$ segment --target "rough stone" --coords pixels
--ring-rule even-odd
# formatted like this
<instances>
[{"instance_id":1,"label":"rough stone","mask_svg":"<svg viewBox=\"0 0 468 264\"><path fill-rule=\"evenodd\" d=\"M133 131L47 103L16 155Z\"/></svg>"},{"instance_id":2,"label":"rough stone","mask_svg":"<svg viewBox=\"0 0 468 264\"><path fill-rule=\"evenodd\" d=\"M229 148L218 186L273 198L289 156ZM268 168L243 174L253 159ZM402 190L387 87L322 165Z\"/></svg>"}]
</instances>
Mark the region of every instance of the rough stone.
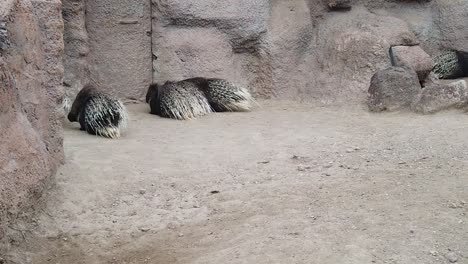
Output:
<instances>
[{"instance_id":1,"label":"rough stone","mask_svg":"<svg viewBox=\"0 0 468 264\"><path fill-rule=\"evenodd\" d=\"M132 42L118 40L130 34L122 30L126 27L142 32L146 26L147 14L135 18L134 11L141 7L130 8L126 18L122 19L118 12L111 15L107 10L121 6L125 10L124 2L104 4L100 1L86 2L86 30L82 24L81 5L84 1L64 0L64 17L78 17L78 20L66 19L67 26L65 37L72 42L64 65L72 72L66 74L66 84L75 90L73 80L82 80L87 68L91 79L100 81L121 97L142 99L149 82L163 82L167 80L177 80L197 76L218 77L227 79L249 88L258 97L311 101L318 101L322 103L361 102L371 76L375 71L389 66L388 49L393 45L414 45L419 43L404 21L390 16L378 16L361 7L345 13L339 13L335 16L326 16L328 9L321 0L303 1L269 1L265 0L220 2L212 0L189 0L153 1L151 50L147 46L147 40L135 38L140 43L138 47ZM78 52L87 41L71 41L80 37L87 39L90 52ZM152 53L152 77L146 77L151 71L147 64L147 52ZM119 43L118 49L110 47L112 40ZM108 21L125 21L118 27ZM140 59L119 58L123 54ZM119 68L124 62L131 61L127 67ZM74 54L82 54L80 64ZM69 4L75 4L80 7L72 8ZM125 82L119 80L126 76Z\"/></svg>"},{"instance_id":2,"label":"rough stone","mask_svg":"<svg viewBox=\"0 0 468 264\"><path fill-rule=\"evenodd\" d=\"M63 48L63 22L61 16L61 4L59 0L42 1L38 0L21 0L11 5L7 4L10 9L5 9L2 3L0 12L8 23L6 27L10 43L10 47L2 51L0 58L0 135L0 180L0 229L11 222L20 212L33 204L39 196L58 166L64 160L62 126L59 120L64 115L59 106L63 96L62 82L63 72L62 62ZM5 233L0 230L0 236Z\"/></svg>"},{"instance_id":3,"label":"rough stone","mask_svg":"<svg viewBox=\"0 0 468 264\"><path fill-rule=\"evenodd\" d=\"M320 102L326 104L363 103L371 76L377 71L390 66L388 49L392 46L419 46L433 57L448 43L466 43L463 37L467 30L462 24L466 15L462 11L452 12L458 6L463 9L466 4L461 1L437 1L363 0L291 0L279 1L257 0L226 1L204 0L153 0L150 7L147 2L133 5L127 0L112 1L108 0L89 1L79 0L64 0L64 17L73 17L77 19L65 19L67 25L65 36L70 45L65 62L67 68L66 81L69 90L75 90L77 85L89 79L97 80L121 97L142 99L148 85L152 82L161 82L197 76L214 76L224 78L247 87L258 97ZM354 6L349 12L330 12L329 4L336 7ZM421 79L425 71L417 71Z\"/></svg>"},{"instance_id":4,"label":"rough stone","mask_svg":"<svg viewBox=\"0 0 468 264\"><path fill-rule=\"evenodd\" d=\"M368 106L371 111L392 111L399 110L410 107L412 103L418 95L421 89L416 72L412 69L401 67L391 67L386 69L376 72L372 78L368 93Z\"/></svg>"},{"instance_id":5,"label":"rough stone","mask_svg":"<svg viewBox=\"0 0 468 264\"><path fill-rule=\"evenodd\" d=\"M434 64L429 54L428 54L419 46L395 46L391 48L395 66L402 66L410 68L414 70L418 75L420 82L423 82L428 76L432 69Z\"/></svg>"},{"instance_id":6,"label":"rough stone","mask_svg":"<svg viewBox=\"0 0 468 264\"><path fill-rule=\"evenodd\" d=\"M90 81L89 65L88 61L89 49L89 39L86 27L85 14L86 8L84 0L63 0L62 14L64 22L64 34L65 52L64 65L65 73L63 83L65 87L66 97L69 101L69 105L71 103L78 92L82 89L84 85Z\"/></svg>"},{"instance_id":7,"label":"rough stone","mask_svg":"<svg viewBox=\"0 0 468 264\"><path fill-rule=\"evenodd\" d=\"M468 1L464 0L453 0L449 1L443 0L434 0L433 8L433 12L435 19L435 24L440 34L439 38L441 46L447 49L468 52L468 11Z\"/></svg>"},{"instance_id":8,"label":"rough stone","mask_svg":"<svg viewBox=\"0 0 468 264\"><path fill-rule=\"evenodd\" d=\"M457 81L445 84L436 84L426 87L422 89L421 93L415 101L414 106L414 111L424 114L429 114L448 109L453 108L461 108L467 106L468 102L468 89L467 82L464 80Z\"/></svg>"},{"instance_id":9,"label":"rough stone","mask_svg":"<svg viewBox=\"0 0 468 264\"><path fill-rule=\"evenodd\" d=\"M348 12L330 13L318 21L314 17L322 12L311 8L308 13L288 17L286 2L277 3L278 14L272 13L272 28L268 32L268 53L271 57L267 60L272 70L272 93L276 98L307 101L316 101L326 104L359 103L363 101L370 80L374 72L390 66L388 51L391 45L404 45L404 43L417 43L416 39L403 21L392 17L376 16L364 8L357 7ZM308 10L299 6L294 10Z\"/></svg>"},{"instance_id":10,"label":"rough stone","mask_svg":"<svg viewBox=\"0 0 468 264\"><path fill-rule=\"evenodd\" d=\"M107 91L120 98L143 99L148 85L152 82L151 27L151 1L115 0L97 0L95 1L79 1L86 4L86 30L89 41L89 52L87 60L89 64L89 78L94 82L102 85Z\"/></svg>"},{"instance_id":11,"label":"rough stone","mask_svg":"<svg viewBox=\"0 0 468 264\"><path fill-rule=\"evenodd\" d=\"M458 257L456 253L454 252L447 252L449 253L445 254L445 258L451 263L455 263L458 262Z\"/></svg>"}]
</instances>

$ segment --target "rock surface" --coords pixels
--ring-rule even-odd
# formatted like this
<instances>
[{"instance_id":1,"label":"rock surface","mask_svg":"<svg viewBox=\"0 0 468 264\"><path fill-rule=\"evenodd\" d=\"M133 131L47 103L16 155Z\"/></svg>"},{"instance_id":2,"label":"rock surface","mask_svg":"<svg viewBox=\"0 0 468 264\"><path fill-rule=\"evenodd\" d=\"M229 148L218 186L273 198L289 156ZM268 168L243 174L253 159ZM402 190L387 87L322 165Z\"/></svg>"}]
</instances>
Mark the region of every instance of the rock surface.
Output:
<instances>
[{"instance_id":1,"label":"rock surface","mask_svg":"<svg viewBox=\"0 0 468 264\"><path fill-rule=\"evenodd\" d=\"M61 16L61 2L57 0L22 0L20 1L7 1L6 5L1 6L0 13L6 23L5 28L8 33L9 48L1 51L0 62L0 135L0 204L0 241L4 236L4 227L24 209L31 205L40 195L48 180L55 172L64 157L62 144L63 138L60 120L63 115L58 106L61 102L63 95L62 81L63 73L62 61L63 45L62 35L63 29L63 22Z\"/></svg>"},{"instance_id":2,"label":"rock surface","mask_svg":"<svg viewBox=\"0 0 468 264\"><path fill-rule=\"evenodd\" d=\"M80 4L86 2L86 28L89 39L89 54L88 58L91 79L95 82L100 83L115 95L121 98L143 98L150 82L152 74L151 67L152 63L151 48L151 14L150 1L116 0L101 0L97 1L79 1Z\"/></svg>"},{"instance_id":3,"label":"rock surface","mask_svg":"<svg viewBox=\"0 0 468 264\"><path fill-rule=\"evenodd\" d=\"M69 45L65 62L67 91L72 97L84 83L91 79L101 82L120 97L143 99L147 86L152 82L161 82L197 76L220 77L249 88L258 97L296 100L331 104L360 103L364 101L370 79L375 72L390 66L388 48L397 45L418 45L433 57L444 47L463 48L468 30L462 23L466 20L465 3L461 1L400 1L368 0L352 1L320 0L278 1L258 0L226 1L220 2L213 0L153 0L151 6L144 3L135 5L123 0L115 1L104 0L88 2L81 0L64 0L64 13L66 25L65 38ZM331 8L346 8L352 5L353 9L348 12L329 12ZM423 70L417 70L421 79L426 74L427 58L425 54Z\"/></svg>"},{"instance_id":4,"label":"rock surface","mask_svg":"<svg viewBox=\"0 0 468 264\"><path fill-rule=\"evenodd\" d=\"M421 89L416 72L412 69L401 67L391 67L377 72L372 78L368 93L368 106L371 111L379 112L380 111L394 111L409 108L420 92Z\"/></svg>"},{"instance_id":5,"label":"rock surface","mask_svg":"<svg viewBox=\"0 0 468 264\"><path fill-rule=\"evenodd\" d=\"M66 14L77 19L66 19L65 39L71 43L65 62L67 69L66 82L74 94L82 83L91 79L99 81L120 97L143 99L146 88L151 82L161 82L197 76L220 77L250 88L259 97L298 100L328 104L363 103L371 76L377 71L390 66L388 48L397 45L418 45L431 56L436 55L449 42L462 42L467 29L453 23L464 20L465 13L450 11L457 5L440 1L329 1L313 0L287 1L247 0L237 1L191 0L153 0L151 6L146 4L132 5L124 1L102 1L65 0ZM329 12L329 3L333 6L353 5L353 9L348 12ZM456 2L462 9L464 4Z\"/></svg>"},{"instance_id":6,"label":"rock surface","mask_svg":"<svg viewBox=\"0 0 468 264\"><path fill-rule=\"evenodd\" d=\"M421 83L427 78L433 67L433 62L430 56L419 46L393 46L392 49L393 58L396 66L402 66L410 68L416 71L416 72Z\"/></svg>"},{"instance_id":7,"label":"rock surface","mask_svg":"<svg viewBox=\"0 0 468 264\"><path fill-rule=\"evenodd\" d=\"M436 84L429 86L423 88L420 95L419 95L414 104L414 110L421 113L425 114L429 114L448 109L453 108L460 108L468 106L468 88L466 80L460 80L458 81L445 84Z\"/></svg>"},{"instance_id":8,"label":"rock surface","mask_svg":"<svg viewBox=\"0 0 468 264\"><path fill-rule=\"evenodd\" d=\"M440 33L440 44L445 48L460 51L468 52L468 11L468 1L464 0L453 0L449 1L441 0L434 0L433 9L435 19L435 23Z\"/></svg>"},{"instance_id":9,"label":"rock surface","mask_svg":"<svg viewBox=\"0 0 468 264\"><path fill-rule=\"evenodd\" d=\"M75 0L73 1L63 1L62 12L64 23L64 42L65 46L64 55L65 55L64 64L65 73L63 82L65 87L66 96L70 103L71 104L75 96L84 85L89 82L89 64L87 59L89 54L89 37L86 28L85 10L86 6L84 1Z\"/></svg>"}]
</instances>

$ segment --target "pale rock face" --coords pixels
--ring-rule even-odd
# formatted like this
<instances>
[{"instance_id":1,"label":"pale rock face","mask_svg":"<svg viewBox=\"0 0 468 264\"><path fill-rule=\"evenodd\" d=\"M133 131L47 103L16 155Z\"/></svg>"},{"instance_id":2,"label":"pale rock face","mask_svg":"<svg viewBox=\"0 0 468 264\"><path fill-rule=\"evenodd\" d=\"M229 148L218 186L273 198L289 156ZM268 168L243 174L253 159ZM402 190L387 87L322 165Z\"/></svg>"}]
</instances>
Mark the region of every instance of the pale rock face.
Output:
<instances>
[{"instance_id":1,"label":"pale rock face","mask_svg":"<svg viewBox=\"0 0 468 264\"><path fill-rule=\"evenodd\" d=\"M468 88L467 84L465 80L459 80L454 82L446 83L440 83L427 86L422 89L421 93L416 100L414 104L414 111L424 114L429 114L449 109L453 109L466 107L468 104Z\"/></svg>"},{"instance_id":2,"label":"pale rock face","mask_svg":"<svg viewBox=\"0 0 468 264\"><path fill-rule=\"evenodd\" d=\"M440 33L439 37L441 46L448 49L459 51L468 52L468 11L468 1L464 0L453 0L449 1L441 0L434 0L433 9L433 13L435 17L435 23Z\"/></svg>"},{"instance_id":3,"label":"pale rock face","mask_svg":"<svg viewBox=\"0 0 468 264\"><path fill-rule=\"evenodd\" d=\"M63 76L63 69L62 62L64 45L62 37L63 31L63 23L61 15L61 2L57 0L44 1L34 0L22 0L5 3L1 5L0 12L3 22L0 26L0 135L0 206L0 239L4 238L2 228L22 210L33 204L40 195L46 184L64 158L63 147L62 125L60 121L64 116L60 106L63 96L62 80Z\"/></svg>"},{"instance_id":4,"label":"pale rock face","mask_svg":"<svg viewBox=\"0 0 468 264\"><path fill-rule=\"evenodd\" d=\"M412 104L419 94L421 89L417 75L415 71L409 68L399 67L389 67L389 68L379 71L372 77L368 93L368 104L369 110L374 112L387 111L406 110L411 108Z\"/></svg>"},{"instance_id":5,"label":"pale rock face","mask_svg":"<svg viewBox=\"0 0 468 264\"><path fill-rule=\"evenodd\" d=\"M415 70L418 75L420 82L425 81L432 69L434 65L431 57L419 46L396 46L392 48L392 52L394 61L396 66L405 66Z\"/></svg>"},{"instance_id":6,"label":"pale rock face","mask_svg":"<svg viewBox=\"0 0 468 264\"><path fill-rule=\"evenodd\" d=\"M247 88L258 97L296 100L329 104L363 103L369 82L374 72L390 66L388 48L397 45L416 45L420 42L407 22L389 13L385 15L377 14L375 5L365 1L332 1L325 3L320 0L282 1L257 0L253 1L175 0L166 1L154 0L151 6L142 3L130 4L123 0L109 2L101 1L85 2L81 0L65 0L67 18L64 38L70 42L65 60L67 92L72 96L86 81L96 80L108 87L109 91L122 98L133 98L142 100L150 82L174 81L197 76L223 78ZM345 12L330 12L329 4L336 6L349 5L354 8ZM410 5L406 2L389 4L383 1L378 7L391 9L393 5ZM417 28L418 22L412 21L412 28ZM424 5L420 8L430 9Z\"/></svg>"}]
</instances>

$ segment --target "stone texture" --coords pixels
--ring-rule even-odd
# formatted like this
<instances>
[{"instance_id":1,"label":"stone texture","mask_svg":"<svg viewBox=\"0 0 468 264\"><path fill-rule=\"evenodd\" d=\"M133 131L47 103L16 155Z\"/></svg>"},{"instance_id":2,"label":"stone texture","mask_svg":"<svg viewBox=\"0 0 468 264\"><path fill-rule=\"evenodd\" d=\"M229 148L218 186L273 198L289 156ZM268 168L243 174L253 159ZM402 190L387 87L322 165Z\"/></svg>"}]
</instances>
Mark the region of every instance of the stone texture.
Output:
<instances>
[{"instance_id":1,"label":"stone texture","mask_svg":"<svg viewBox=\"0 0 468 264\"><path fill-rule=\"evenodd\" d=\"M451 11L459 6L462 10L466 4L461 1L449 1L351 0L291 0L279 1L257 0L226 1L204 0L153 0L151 6L147 3L134 4L123 0L116 1L104 0L93 1L75 0L64 0L64 16L75 18L66 20L67 24L65 37L70 46L65 63L67 70L65 82L73 91L84 82L91 79L99 81L120 97L143 99L146 88L152 81L178 80L194 76L221 77L247 87L258 97L308 101L329 104L360 103L364 101L370 79L375 72L390 66L388 49L396 45L411 46L418 45L432 57L449 43L465 43L466 26L462 26L466 13ZM330 6L340 7L351 4L354 8L348 12L330 12ZM86 18L86 30L82 19ZM421 79L424 71L418 71ZM148 12L152 14L152 23ZM144 36L147 31L150 37Z\"/></svg>"},{"instance_id":2,"label":"stone texture","mask_svg":"<svg viewBox=\"0 0 468 264\"><path fill-rule=\"evenodd\" d=\"M418 43L415 37L408 28L405 22L394 17L378 16L369 12L365 9L357 7L346 13L334 13L319 24L318 39L318 46L312 49L316 51L314 55L320 65L314 69L314 77L305 89L309 89L306 96L319 98L323 101L331 103L360 102L364 101L371 77L377 71L391 66L388 51L392 45L413 45ZM321 89L320 94L312 89Z\"/></svg>"},{"instance_id":3,"label":"stone texture","mask_svg":"<svg viewBox=\"0 0 468 264\"><path fill-rule=\"evenodd\" d=\"M422 89L421 93L415 101L414 104L414 110L419 113L428 114L434 113L439 111L454 108L460 108L464 107L468 105L468 88L467 84L465 80L461 80L453 82L444 84L434 84L426 87Z\"/></svg>"},{"instance_id":4,"label":"stone texture","mask_svg":"<svg viewBox=\"0 0 468 264\"><path fill-rule=\"evenodd\" d=\"M89 78L90 77L88 60L89 50L89 39L86 28L85 13L86 9L85 0L63 0L62 14L64 22L64 34L65 52L64 65L65 73L63 82L65 87L66 95L68 100L72 101L78 92L82 89L84 85L90 81Z\"/></svg>"},{"instance_id":5,"label":"stone texture","mask_svg":"<svg viewBox=\"0 0 468 264\"><path fill-rule=\"evenodd\" d=\"M86 5L86 28L90 52L88 56L90 79L104 87L108 87L109 91L116 96L123 98L142 99L152 78L151 65L152 67L151 44L151 14L150 1L116 0L98 0L94 1L84 1Z\"/></svg>"},{"instance_id":6,"label":"stone texture","mask_svg":"<svg viewBox=\"0 0 468 264\"><path fill-rule=\"evenodd\" d=\"M396 66L404 66L415 70L418 75L420 82L423 82L428 76L432 69L434 64L431 57L419 46L395 46L390 49L392 49L393 59Z\"/></svg>"},{"instance_id":7,"label":"stone texture","mask_svg":"<svg viewBox=\"0 0 468 264\"><path fill-rule=\"evenodd\" d=\"M133 7L123 1L115 2L98 1L86 2L86 30L83 25L83 0L64 0L66 30L67 52L65 85L76 94L77 86L90 79L98 81L111 88L111 92L121 97L142 99L149 83L183 79L195 76L220 77L247 87L258 97L312 101L318 101L322 103L361 102L373 72L389 66L388 49L391 45L413 45L419 43L404 21L390 16L377 16L362 7L347 13L338 12L336 16L328 16L328 8L319 0L285 1L251 0L221 2L212 0L190 1L174 0L167 1L153 0L152 6L153 20L150 34L153 38L149 40L140 35L147 29L146 19L150 20L145 11L148 7L143 4ZM148 67L147 52L152 53L152 66ZM150 49L147 41L153 42ZM335 73L345 71L340 76Z\"/></svg>"},{"instance_id":8,"label":"stone texture","mask_svg":"<svg viewBox=\"0 0 468 264\"><path fill-rule=\"evenodd\" d=\"M440 38L440 45L444 48L459 51L468 52L468 5L468 1L464 0L453 0L449 1L443 0L434 0L433 10L435 19L435 23L440 33L439 40Z\"/></svg>"},{"instance_id":9,"label":"stone texture","mask_svg":"<svg viewBox=\"0 0 468 264\"><path fill-rule=\"evenodd\" d=\"M60 0L21 0L9 5L10 9L1 9L8 33L10 47L2 52L0 58L0 135L0 180L0 229L13 220L20 211L33 204L58 166L63 161L62 128L60 120L64 114L58 106L63 98L62 80L63 74L62 59L63 51L61 5ZM0 240L4 233L0 231Z\"/></svg>"},{"instance_id":10,"label":"stone texture","mask_svg":"<svg viewBox=\"0 0 468 264\"><path fill-rule=\"evenodd\" d=\"M392 67L376 72L373 77L372 77L368 93L368 104L369 110L377 112L382 111L390 111L401 110L406 108L410 108L413 102L417 97L421 90L417 75L412 69L401 67Z\"/></svg>"}]
</instances>

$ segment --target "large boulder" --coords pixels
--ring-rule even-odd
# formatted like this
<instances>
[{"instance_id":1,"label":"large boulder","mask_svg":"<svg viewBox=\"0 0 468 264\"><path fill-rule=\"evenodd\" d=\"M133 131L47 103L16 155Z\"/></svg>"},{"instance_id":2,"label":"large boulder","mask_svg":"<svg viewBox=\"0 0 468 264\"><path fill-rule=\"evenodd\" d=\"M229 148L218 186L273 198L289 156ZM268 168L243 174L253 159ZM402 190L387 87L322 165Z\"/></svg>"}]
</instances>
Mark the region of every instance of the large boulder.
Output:
<instances>
[{"instance_id":1,"label":"large boulder","mask_svg":"<svg viewBox=\"0 0 468 264\"><path fill-rule=\"evenodd\" d=\"M437 112L443 110L454 108L461 108L467 106L468 102L468 88L466 80L459 80L454 82L442 84L442 83L430 85L423 88L420 94L415 101L413 107L415 111L424 114L429 114Z\"/></svg>"},{"instance_id":2,"label":"large boulder","mask_svg":"<svg viewBox=\"0 0 468 264\"><path fill-rule=\"evenodd\" d=\"M406 109L410 108L413 102L417 97L421 90L421 86L415 71L411 69L403 67L391 67L377 72L373 75L368 92L368 100L367 102L369 110L377 112L382 111L392 111Z\"/></svg>"},{"instance_id":3,"label":"large boulder","mask_svg":"<svg viewBox=\"0 0 468 264\"><path fill-rule=\"evenodd\" d=\"M0 5L0 13L7 22L4 28L10 47L0 51L0 196L0 241L3 236L2 229L24 209L34 204L49 180L64 159L63 148L62 126L60 119L64 116L59 105L63 97L62 79L63 75L62 59L63 53L63 23L61 15L61 2L57 0L42 1L37 0L14 1L14 5L7 5L13 1L8 1L5 5ZM8 6L13 7L7 10Z\"/></svg>"},{"instance_id":4,"label":"large boulder","mask_svg":"<svg viewBox=\"0 0 468 264\"><path fill-rule=\"evenodd\" d=\"M420 82L423 82L428 76L432 69L434 64L430 55L425 52L420 46L395 46L391 48L394 62L396 66L402 66L410 68L414 70L418 75Z\"/></svg>"},{"instance_id":5,"label":"large boulder","mask_svg":"<svg viewBox=\"0 0 468 264\"><path fill-rule=\"evenodd\" d=\"M464 0L435 0L433 6L435 22L439 30L440 43L444 48L459 51L468 52L468 5L468 1Z\"/></svg>"},{"instance_id":6,"label":"large boulder","mask_svg":"<svg viewBox=\"0 0 468 264\"><path fill-rule=\"evenodd\" d=\"M357 6L347 12L333 12L321 17L319 12L311 7L309 14L298 14L284 19L287 13L287 1L280 1L275 8L282 10L272 20L273 29L267 33L271 40L269 53L271 57L271 66L273 70L273 89L277 97L294 100L313 101L329 104L360 103L364 101L370 79L376 71L390 66L389 53L389 48L394 45L415 45L419 43L404 21L390 16L378 16L361 7ZM307 18L308 15L314 19Z\"/></svg>"}]
</instances>

